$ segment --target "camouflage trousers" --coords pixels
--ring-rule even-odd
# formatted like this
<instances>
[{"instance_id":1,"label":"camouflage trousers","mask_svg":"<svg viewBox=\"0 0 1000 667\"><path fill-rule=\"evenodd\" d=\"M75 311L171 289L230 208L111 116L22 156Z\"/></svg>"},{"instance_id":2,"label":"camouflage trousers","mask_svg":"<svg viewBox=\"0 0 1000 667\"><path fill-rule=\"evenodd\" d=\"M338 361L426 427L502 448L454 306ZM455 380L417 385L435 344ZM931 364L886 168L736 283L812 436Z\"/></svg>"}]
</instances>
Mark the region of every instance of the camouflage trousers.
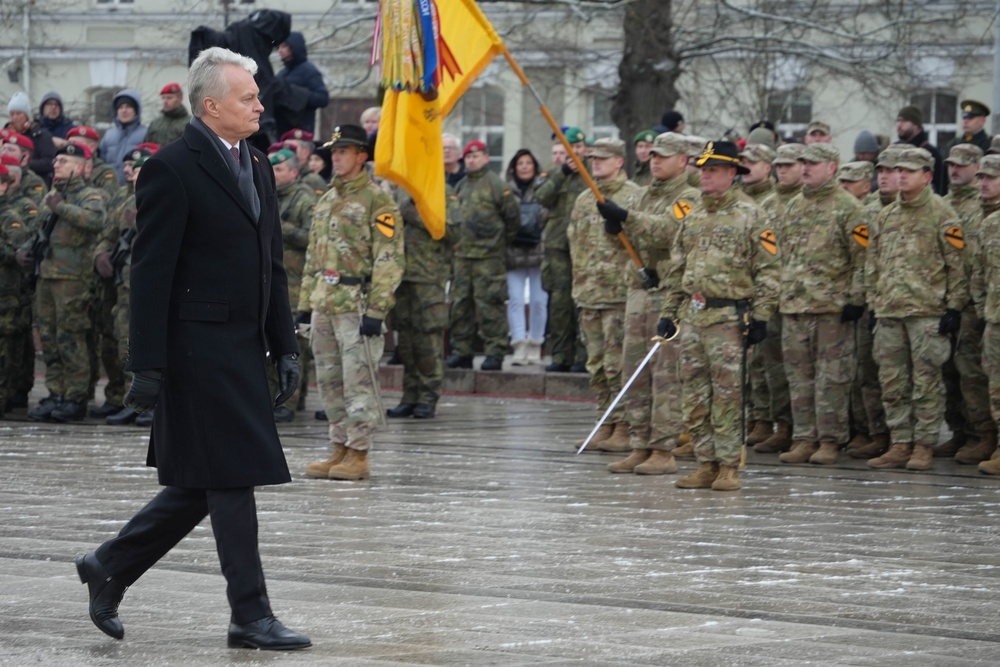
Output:
<instances>
[{"instance_id":1,"label":"camouflage trousers","mask_svg":"<svg viewBox=\"0 0 1000 667\"><path fill-rule=\"evenodd\" d=\"M792 422L789 389L782 353L782 316L776 312L767 323L768 336L749 350L749 369L751 418L756 420Z\"/></svg>"},{"instance_id":2,"label":"camouflage trousers","mask_svg":"<svg viewBox=\"0 0 1000 667\"><path fill-rule=\"evenodd\" d=\"M504 357L508 348L508 330L505 304L507 296L506 270L503 257L478 259L455 258L451 288L450 341L452 352L462 356L472 356L474 352L473 346L478 324L478 333L484 344L484 353L488 356Z\"/></svg>"},{"instance_id":3,"label":"camouflage trousers","mask_svg":"<svg viewBox=\"0 0 1000 667\"><path fill-rule=\"evenodd\" d=\"M403 391L401 402L406 403L436 405L441 389L444 374L443 355L443 336L448 314L444 287L437 284L419 283L403 281L396 290L396 303L393 313L398 332L398 352L403 365Z\"/></svg>"},{"instance_id":4,"label":"camouflage trousers","mask_svg":"<svg viewBox=\"0 0 1000 667\"><path fill-rule=\"evenodd\" d=\"M956 364L957 335L949 333L948 337L950 348L950 355L942 367L942 380L945 392L945 422L953 433L968 432L975 435L975 431L969 428L962 394L960 374Z\"/></svg>"},{"instance_id":5,"label":"camouflage trousers","mask_svg":"<svg viewBox=\"0 0 1000 667\"><path fill-rule=\"evenodd\" d=\"M781 346L790 390L793 431L793 440L829 441L844 445L850 438L849 415L850 393L856 367L855 356L854 323L842 323L840 313L827 314L783 314Z\"/></svg>"},{"instance_id":6,"label":"camouflage trousers","mask_svg":"<svg viewBox=\"0 0 1000 667\"><path fill-rule=\"evenodd\" d=\"M36 313L45 364L45 383L50 394L63 396L68 401L87 402L90 388L91 367L88 354L87 337L91 323L89 315L92 296L92 284L82 280L40 278L37 284L36 293Z\"/></svg>"},{"instance_id":7,"label":"camouflage trousers","mask_svg":"<svg viewBox=\"0 0 1000 667\"><path fill-rule=\"evenodd\" d=\"M114 334L117 345L117 352L122 373L122 379L126 392L131 383L133 374L123 369L128 356L129 319L130 309L130 291L129 286L126 282L117 286L116 300L112 312L114 324ZM127 271L128 267L122 270Z\"/></svg>"},{"instance_id":8,"label":"camouflage trousers","mask_svg":"<svg viewBox=\"0 0 1000 667\"><path fill-rule=\"evenodd\" d=\"M329 436L331 443L339 443L356 450L368 450L371 446L375 429L381 419L380 387L373 385L369 357L375 365L381 358L384 347L384 336L365 338L360 335L361 315L352 313L333 315L313 310L311 325L311 346L316 367L316 377L321 401L329 421ZM374 369L377 380L378 367ZM364 350L367 343L368 353Z\"/></svg>"},{"instance_id":9,"label":"camouflage trousers","mask_svg":"<svg viewBox=\"0 0 1000 667\"><path fill-rule=\"evenodd\" d=\"M980 435L985 432L996 431L997 427L991 415L990 406L989 380L983 368L983 335L981 331L982 322L976 314L974 309L970 307L963 312L960 330L957 337L954 358L955 365L960 377L960 387L968 433L972 435Z\"/></svg>"},{"instance_id":10,"label":"camouflage trousers","mask_svg":"<svg viewBox=\"0 0 1000 667\"><path fill-rule=\"evenodd\" d=\"M680 349L678 341L665 341L636 378L623 399L626 419L629 425L630 443L633 449L648 449L673 450L677 444L675 439L684 429L683 414L681 410ZM622 378L631 378L652 347L651 337L655 334L663 299L661 293L631 288L628 292L625 313Z\"/></svg>"},{"instance_id":11,"label":"camouflage trousers","mask_svg":"<svg viewBox=\"0 0 1000 667\"><path fill-rule=\"evenodd\" d=\"M548 294L548 308L546 349L551 355L553 363L569 365L586 360L585 347L581 344L577 310L571 295L572 287L572 263L569 253L565 251L546 249L541 267L542 275L542 287Z\"/></svg>"},{"instance_id":12,"label":"camouflage trousers","mask_svg":"<svg viewBox=\"0 0 1000 667\"><path fill-rule=\"evenodd\" d=\"M735 465L739 463L742 449L741 434L741 412L743 408L742 365L744 358L744 339L738 321L701 326L684 322L680 324L682 399L686 426L692 437L696 457L699 462L718 462L724 465Z\"/></svg>"},{"instance_id":13,"label":"camouflage trousers","mask_svg":"<svg viewBox=\"0 0 1000 667\"><path fill-rule=\"evenodd\" d=\"M882 397L892 442L933 446L938 444L944 415L945 401L941 370L950 353L949 338L938 333L939 317L908 317L904 318L879 318L875 329L874 354L879 364L879 377L882 390Z\"/></svg>"},{"instance_id":14,"label":"camouflage trousers","mask_svg":"<svg viewBox=\"0 0 1000 667\"><path fill-rule=\"evenodd\" d=\"M982 367L989 381L989 395L991 416L995 428L1000 422L1000 323L988 322L982 336Z\"/></svg>"},{"instance_id":15,"label":"camouflage trousers","mask_svg":"<svg viewBox=\"0 0 1000 667\"><path fill-rule=\"evenodd\" d=\"M620 307L602 309L580 308L579 326L587 349L587 358L586 367L590 377L590 386L597 399L597 410L602 416L622 388L622 355L623 349L625 308L623 303ZM624 407L620 401L605 423L611 424L624 421L625 416Z\"/></svg>"},{"instance_id":16,"label":"camouflage trousers","mask_svg":"<svg viewBox=\"0 0 1000 667\"><path fill-rule=\"evenodd\" d=\"M92 302L90 312L91 321L90 334L88 338L88 352L91 370L91 395L100 375L100 369L102 365L109 381L104 389L105 401L113 405L122 405L125 391L125 377L123 367L123 358L119 353L120 348L116 331L114 311L117 299L117 289L112 278L97 278L94 289L95 297Z\"/></svg>"},{"instance_id":17,"label":"camouflage trousers","mask_svg":"<svg viewBox=\"0 0 1000 667\"><path fill-rule=\"evenodd\" d=\"M874 335L868 328L868 310L865 316L856 322L854 331L855 345L856 369L851 394L851 418L854 431L869 436L888 434L885 411L882 404L881 387L878 376L878 367L873 356Z\"/></svg>"},{"instance_id":18,"label":"camouflage trousers","mask_svg":"<svg viewBox=\"0 0 1000 667\"><path fill-rule=\"evenodd\" d=\"M24 354L26 342L31 341L30 311L26 311L24 306L16 306L0 311L0 416L4 412L6 403L14 394L19 393L19 376L21 360Z\"/></svg>"}]
</instances>

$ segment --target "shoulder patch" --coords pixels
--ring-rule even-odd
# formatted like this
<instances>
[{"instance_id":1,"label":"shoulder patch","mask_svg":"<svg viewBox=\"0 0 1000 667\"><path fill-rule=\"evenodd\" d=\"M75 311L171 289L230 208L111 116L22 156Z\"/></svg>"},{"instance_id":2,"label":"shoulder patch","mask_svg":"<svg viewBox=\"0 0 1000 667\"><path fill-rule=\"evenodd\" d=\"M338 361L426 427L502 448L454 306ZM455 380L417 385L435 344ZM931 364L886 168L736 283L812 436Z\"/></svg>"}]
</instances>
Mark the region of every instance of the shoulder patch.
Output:
<instances>
[{"instance_id":1,"label":"shoulder patch","mask_svg":"<svg viewBox=\"0 0 1000 667\"><path fill-rule=\"evenodd\" d=\"M948 243L960 250L964 249L964 235L960 227L956 225L947 229L945 233L945 237Z\"/></svg>"},{"instance_id":2,"label":"shoulder patch","mask_svg":"<svg viewBox=\"0 0 1000 667\"><path fill-rule=\"evenodd\" d=\"M388 238L393 238L395 229L395 223L394 216L390 213L383 213L376 218L376 227L382 234Z\"/></svg>"},{"instance_id":3,"label":"shoulder patch","mask_svg":"<svg viewBox=\"0 0 1000 667\"><path fill-rule=\"evenodd\" d=\"M674 203L673 208L673 213L676 219L680 220L687 216L693 208L691 202L682 199Z\"/></svg>"},{"instance_id":4,"label":"shoulder patch","mask_svg":"<svg viewBox=\"0 0 1000 667\"><path fill-rule=\"evenodd\" d=\"M862 224L856 226L852 231L852 237L861 247L867 248L869 243L869 229L867 225Z\"/></svg>"},{"instance_id":5,"label":"shoulder patch","mask_svg":"<svg viewBox=\"0 0 1000 667\"><path fill-rule=\"evenodd\" d=\"M759 238L761 245L765 251L772 255L776 255L778 249L776 240L776 236L773 230L768 229L760 234Z\"/></svg>"}]
</instances>

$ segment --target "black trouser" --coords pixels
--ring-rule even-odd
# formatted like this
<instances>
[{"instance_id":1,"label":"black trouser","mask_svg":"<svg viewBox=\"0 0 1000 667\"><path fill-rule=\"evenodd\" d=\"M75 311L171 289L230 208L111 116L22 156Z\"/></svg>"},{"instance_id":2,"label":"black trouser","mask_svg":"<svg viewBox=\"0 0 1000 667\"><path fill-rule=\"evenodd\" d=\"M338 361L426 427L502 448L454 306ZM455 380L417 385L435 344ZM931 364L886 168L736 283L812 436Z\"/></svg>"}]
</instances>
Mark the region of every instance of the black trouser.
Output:
<instances>
[{"instance_id":1,"label":"black trouser","mask_svg":"<svg viewBox=\"0 0 1000 667\"><path fill-rule=\"evenodd\" d=\"M223 575L227 581L227 595L232 611L232 622L245 624L271 615L257 543L258 527L253 487L217 490L184 489L176 487L166 487L127 523L118 536L102 544L94 554L110 575L125 585L131 585L208 515L210 515Z\"/></svg>"}]
</instances>

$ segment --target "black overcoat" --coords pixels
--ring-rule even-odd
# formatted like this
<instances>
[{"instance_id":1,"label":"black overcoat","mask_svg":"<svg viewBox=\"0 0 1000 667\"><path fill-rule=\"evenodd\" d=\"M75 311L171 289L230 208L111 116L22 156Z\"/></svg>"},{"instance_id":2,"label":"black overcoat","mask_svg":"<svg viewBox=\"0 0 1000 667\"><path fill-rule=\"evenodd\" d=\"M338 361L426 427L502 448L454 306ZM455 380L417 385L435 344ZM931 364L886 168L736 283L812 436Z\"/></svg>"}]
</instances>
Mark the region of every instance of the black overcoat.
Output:
<instances>
[{"instance_id":1,"label":"black overcoat","mask_svg":"<svg viewBox=\"0 0 1000 667\"><path fill-rule=\"evenodd\" d=\"M136 187L138 234L134 243L131 270L131 302L128 370L162 369L163 387L155 409L147 463L157 468L160 484L187 488L218 489L273 484L291 481L273 418L273 407L265 370L267 343L275 356L297 352L282 258L281 232L273 173L265 155L250 148L254 182L262 209L256 222L230 168L209 137L189 123L180 140L166 146L144 163Z\"/></svg>"}]
</instances>

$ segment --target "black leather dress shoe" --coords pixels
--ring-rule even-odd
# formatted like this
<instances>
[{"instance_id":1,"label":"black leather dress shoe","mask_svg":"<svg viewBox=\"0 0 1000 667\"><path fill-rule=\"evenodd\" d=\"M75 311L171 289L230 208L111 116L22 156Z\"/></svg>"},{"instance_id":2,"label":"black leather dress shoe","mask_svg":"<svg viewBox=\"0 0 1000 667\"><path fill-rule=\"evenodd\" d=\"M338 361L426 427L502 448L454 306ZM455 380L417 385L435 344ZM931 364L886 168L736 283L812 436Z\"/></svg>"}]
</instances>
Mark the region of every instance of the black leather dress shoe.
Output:
<instances>
[{"instance_id":1,"label":"black leather dress shoe","mask_svg":"<svg viewBox=\"0 0 1000 667\"><path fill-rule=\"evenodd\" d=\"M314 419L321 421L329 421L325 410L319 410L314 413Z\"/></svg>"},{"instance_id":2,"label":"black leather dress shoe","mask_svg":"<svg viewBox=\"0 0 1000 667\"><path fill-rule=\"evenodd\" d=\"M75 562L78 574L82 582L88 585L89 595L89 615L94 624L104 633L116 639L122 639L124 635L124 628L118 617L118 607L127 588L111 578L94 554L88 554L77 558Z\"/></svg>"},{"instance_id":3,"label":"black leather dress shoe","mask_svg":"<svg viewBox=\"0 0 1000 667\"><path fill-rule=\"evenodd\" d=\"M307 636L296 633L288 629L274 617L270 616L247 624L231 623L228 634L228 647L233 648L249 648L267 650L293 650L311 647L311 641Z\"/></svg>"},{"instance_id":4,"label":"black leather dress shoe","mask_svg":"<svg viewBox=\"0 0 1000 667\"><path fill-rule=\"evenodd\" d=\"M153 411L147 411L149 412L138 413L134 423L137 426L147 428L152 426L153 422Z\"/></svg>"},{"instance_id":5,"label":"black leather dress shoe","mask_svg":"<svg viewBox=\"0 0 1000 667\"><path fill-rule=\"evenodd\" d=\"M414 412L415 404L409 403L401 403L394 408L386 409L386 415L391 418L403 418L411 416Z\"/></svg>"},{"instance_id":6,"label":"black leather dress shoe","mask_svg":"<svg viewBox=\"0 0 1000 667\"><path fill-rule=\"evenodd\" d=\"M118 412L112 415L108 416L105 420L108 425L125 425L133 423L138 418L138 413L131 408L125 407Z\"/></svg>"},{"instance_id":7,"label":"black leather dress shoe","mask_svg":"<svg viewBox=\"0 0 1000 667\"><path fill-rule=\"evenodd\" d=\"M273 409L275 423L285 423L293 421L296 414L286 406L282 405Z\"/></svg>"},{"instance_id":8,"label":"black leather dress shoe","mask_svg":"<svg viewBox=\"0 0 1000 667\"><path fill-rule=\"evenodd\" d=\"M93 418L105 418L119 412L123 409L123 405L118 405L106 402L102 406L93 408L89 412L89 416Z\"/></svg>"},{"instance_id":9,"label":"black leather dress shoe","mask_svg":"<svg viewBox=\"0 0 1000 667\"><path fill-rule=\"evenodd\" d=\"M417 404L413 409L413 417L416 419L427 419L434 418L435 414L435 406L430 404Z\"/></svg>"}]
</instances>

